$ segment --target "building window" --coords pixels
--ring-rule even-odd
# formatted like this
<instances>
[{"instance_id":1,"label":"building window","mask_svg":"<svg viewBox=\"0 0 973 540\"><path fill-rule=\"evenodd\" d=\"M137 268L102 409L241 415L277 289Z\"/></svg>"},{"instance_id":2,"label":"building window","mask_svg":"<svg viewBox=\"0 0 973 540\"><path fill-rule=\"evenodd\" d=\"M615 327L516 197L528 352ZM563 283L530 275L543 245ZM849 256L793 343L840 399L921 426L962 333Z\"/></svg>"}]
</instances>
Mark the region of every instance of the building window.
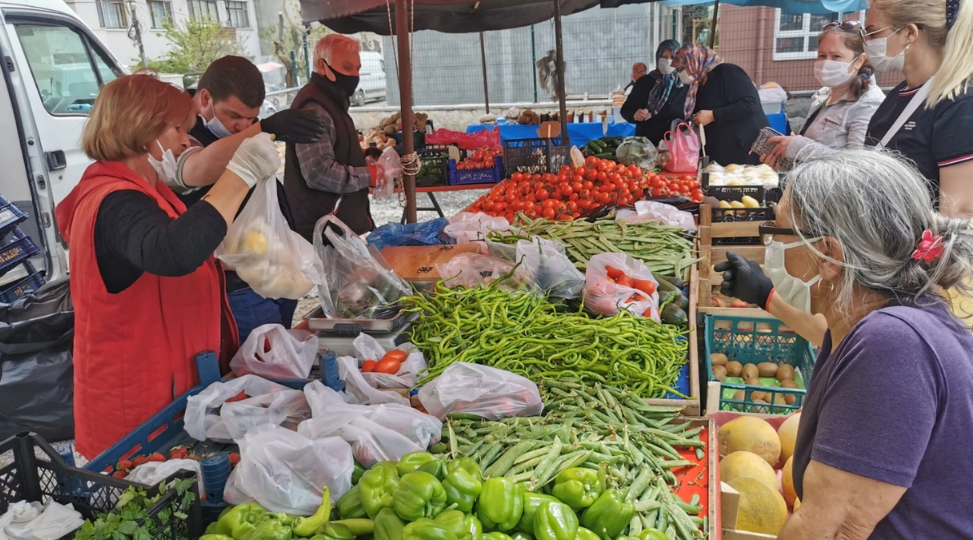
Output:
<instances>
[{"instance_id":1,"label":"building window","mask_svg":"<svg viewBox=\"0 0 973 540\"><path fill-rule=\"evenodd\" d=\"M166 24L172 24L172 13L171 2L167 1L149 0L148 4L150 9L152 29L160 29L164 28Z\"/></svg>"},{"instance_id":2,"label":"building window","mask_svg":"<svg viewBox=\"0 0 973 540\"><path fill-rule=\"evenodd\" d=\"M248 4L244 1L235 1L227 0L225 4L226 6L228 20L227 21L227 26L233 28L247 28L250 26L249 21Z\"/></svg>"},{"instance_id":3,"label":"building window","mask_svg":"<svg viewBox=\"0 0 973 540\"><path fill-rule=\"evenodd\" d=\"M200 20L207 20L218 21L219 19L217 6L215 1L207 0L189 0L190 15L193 19Z\"/></svg>"},{"instance_id":4,"label":"building window","mask_svg":"<svg viewBox=\"0 0 973 540\"><path fill-rule=\"evenodd\" d=\"M123 1L109 0L97 0L96 2L100 26L104 28L115 29L123 29L128 27L126 9Z\"/></svg>"},{"instance_id":5,"label":"building window","mask_svg":"<svg viewBox=\"0 0 973 540\"><path fill-rule=\"evenodd\" d=\"M834 13L823 15L788 12L776 8L773 58L775 61L784 60L816 59L817 54L818 40L823 26L830 22L855 18L864 21L864 13Z\"/></svg>"}]
</instances>

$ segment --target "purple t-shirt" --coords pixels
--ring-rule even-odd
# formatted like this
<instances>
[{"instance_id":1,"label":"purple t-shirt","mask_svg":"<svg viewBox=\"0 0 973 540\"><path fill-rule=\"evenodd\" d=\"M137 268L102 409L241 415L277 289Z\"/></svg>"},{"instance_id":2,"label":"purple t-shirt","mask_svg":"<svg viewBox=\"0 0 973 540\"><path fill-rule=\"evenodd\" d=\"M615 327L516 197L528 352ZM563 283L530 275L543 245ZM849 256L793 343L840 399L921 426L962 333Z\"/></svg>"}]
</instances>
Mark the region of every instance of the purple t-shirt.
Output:
<instances>
[{"instance_id":1,"label":"purple t-shirt","mask_svg":"<svg viewBox=\"0 0 973 540\"><path fill-rule=\"evenodd\" d=\"M973 531L973 333L957 324L943 303L928 297L921 305L887 307L868 314L852 330L832 355L830 331L826 336L805 399L792 469L797 496L803 496L803 475L811 459L849 473L908 488L892 512L877 525L870 539L969 538Z\"/></svg>"}]
</instances>

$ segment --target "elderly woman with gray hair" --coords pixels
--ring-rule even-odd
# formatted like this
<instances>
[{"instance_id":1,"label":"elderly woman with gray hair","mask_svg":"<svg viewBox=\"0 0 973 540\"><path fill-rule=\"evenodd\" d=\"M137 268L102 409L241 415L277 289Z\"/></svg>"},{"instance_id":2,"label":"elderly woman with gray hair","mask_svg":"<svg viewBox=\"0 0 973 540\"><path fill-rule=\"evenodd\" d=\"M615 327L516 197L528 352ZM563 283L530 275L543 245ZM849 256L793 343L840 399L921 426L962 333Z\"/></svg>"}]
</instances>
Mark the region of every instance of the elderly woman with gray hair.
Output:
<instances>
[{"instance_id":1,"label":"elderly woman with gray hair","mask_svg":"<svg viewBox=\"0 0 973 540\"><path fill-rule=\"evenodd\" d=\"M756 264L737 258L723 264L728 290L765 304L772 297L824 318L826 329L805 400L793 461L794 488L802 503L777 536L779 540L814 538L968 538L973 522L967 503L973 499L973 391L973 336L950 312L941 291L961 284L973 274L973 235L968 222L934 213L925 182L914 168L882 152L847 149L801 164L792 171L774 222L761 226L768 247L766 270L774 279L765 278Z\"/></svg>"}]
</instances>

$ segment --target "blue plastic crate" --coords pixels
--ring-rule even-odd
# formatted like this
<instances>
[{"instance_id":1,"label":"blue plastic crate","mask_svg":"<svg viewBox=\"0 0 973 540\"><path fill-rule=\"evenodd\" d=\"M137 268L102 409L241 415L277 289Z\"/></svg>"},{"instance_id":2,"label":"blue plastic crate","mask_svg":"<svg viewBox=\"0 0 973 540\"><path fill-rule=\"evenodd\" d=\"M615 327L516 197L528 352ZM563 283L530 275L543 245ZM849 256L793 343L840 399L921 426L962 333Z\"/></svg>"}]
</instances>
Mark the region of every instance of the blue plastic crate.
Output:
<instances>
[{"instance_id":1,"label":"blue plastic crate","mask_svg":"<svg viewBox=\"0 0 973 540\"><path fill-rule=\"evenodd\" d=\"M39 289L46 283L42 272L34 272L23 278L17 280L0 288L0 303L13 303L18 299Z\"/></svg>"},{"instance_id":2,"label":"blue plastic crate","mask_svg":"<svg viewBox=\"0 0 973 540\"><path fill-rule=\"evenodd\" d=\"M504 179L504 169L502 157L496 156L494 159L494 166L488 169L468 170L458 170L456 161L452 159L449 160L449 185L456 185L483 184L498 183Z\"/></svg>"},{"instance_id":3,"label":"blue plastic crate","mask_svg":"<svg viewBox=\"0 0 973 540\"><path fill-rule=\"evenodd\" d=\"M25 262L31 257L39 253L39 249L29 238L20 234L21 238L14 237L13 241L0 248L0 276L8 272L19 264Z\"/></svg>"},{"instance_id":4,"label":"blue plastic crate","mask_svg":"<svg viewBox=\"0 0 973 540\"><path fill-rule=\"evenodd\" d=\"M0 197L0 234L6 233L10 228L19 224L24 221L28 217L26 213L21 210L16 204L11 203Z\"/></svg>"},{"instance_id":5,"label":"blue plastic crate","mask_svg":"<svg viewBox=\"0 0 973 540\"><path fill-rule=\"evenodd\" d=\"M735 316L705 315L705 358L708 381L718 381L713 374L711 354L724 353L730 361L737 361L744 365L771 362L794 366L796 374L795 381L800 387L795 389L766 385L762 386L750 385L728 380L721 383L720 409L726 411L774 414L789 414L801 408L806 391L806 384L810 380L815 358L810 343L788 328L780 321L776 319ZM753 402L753 392L763 392L771 396L768 404ZM774 403L779 395L783 399L793 396L793 404ZM734 395L739 391L744 391L743 399L735 399Z\"/></svg>"}]
</instances>

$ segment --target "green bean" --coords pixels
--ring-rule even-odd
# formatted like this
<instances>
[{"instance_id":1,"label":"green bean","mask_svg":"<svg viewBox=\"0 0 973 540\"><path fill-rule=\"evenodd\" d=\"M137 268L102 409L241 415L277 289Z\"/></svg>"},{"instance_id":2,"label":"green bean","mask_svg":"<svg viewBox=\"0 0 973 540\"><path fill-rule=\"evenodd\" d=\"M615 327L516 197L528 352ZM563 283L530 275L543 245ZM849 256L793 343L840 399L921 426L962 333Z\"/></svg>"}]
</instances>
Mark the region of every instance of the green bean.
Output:
<instances>
[{"instance_id":1,"label":"green bean","mask_svg":"<svg viewBox=\"0 0 973 540\"><path fill-rule=\"evenodd\" d=\"M502 457L487 469L483 471L483 475L488 478L493 477L499 477L504 475L514 464L516 459L528 451L536 444L535 441L527 440L519 443L505 452Z\"/></svg>"}]
</instances>

